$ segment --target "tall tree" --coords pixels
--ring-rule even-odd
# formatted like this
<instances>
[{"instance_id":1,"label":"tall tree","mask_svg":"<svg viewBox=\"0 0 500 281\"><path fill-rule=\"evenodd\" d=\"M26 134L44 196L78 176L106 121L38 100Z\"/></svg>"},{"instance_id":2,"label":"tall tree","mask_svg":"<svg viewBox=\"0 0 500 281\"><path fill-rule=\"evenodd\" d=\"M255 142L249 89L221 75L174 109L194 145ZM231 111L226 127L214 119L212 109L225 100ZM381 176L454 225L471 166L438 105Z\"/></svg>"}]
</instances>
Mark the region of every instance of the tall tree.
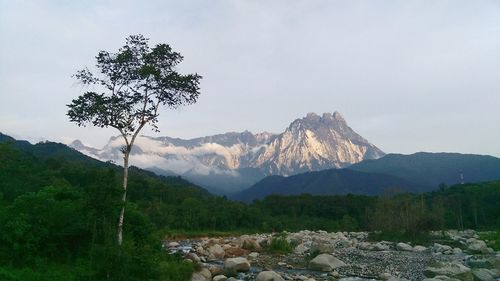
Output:
<instances>
[{"instance_id":1,"label":"tall tree","mask_svg":"<svg viewBox=\"0 0 500 281\"><path fill-rule=\"evenodd\" d=\"M148 39L141 35L131 35L126 40L126 44L115 53L100 51L96 57L97 62L96 66L98 71L94 73L87 68L77 72L74 77L83 84L95 88L93 91L88 91L74 100L68 105L69 109L67 113L71 122L75 122L80 126L92 125L103 128L111 127L118 130L124 141L124 145L121 150L123 154L123 187L122 204L117 229L117 236L118 244L121 245L123 240L123 229L125 206L127 198L127 191L129 156L137 136L147 124L155 131L160 131L157 126L160 107L174 108L195 103L199 96L199 83L201 76L197 74L181 74L176 71L176 67L183 59L180 53L174 52L168 44L158 44L151 48L148 44Z\"/></svg>"}]
</instances>

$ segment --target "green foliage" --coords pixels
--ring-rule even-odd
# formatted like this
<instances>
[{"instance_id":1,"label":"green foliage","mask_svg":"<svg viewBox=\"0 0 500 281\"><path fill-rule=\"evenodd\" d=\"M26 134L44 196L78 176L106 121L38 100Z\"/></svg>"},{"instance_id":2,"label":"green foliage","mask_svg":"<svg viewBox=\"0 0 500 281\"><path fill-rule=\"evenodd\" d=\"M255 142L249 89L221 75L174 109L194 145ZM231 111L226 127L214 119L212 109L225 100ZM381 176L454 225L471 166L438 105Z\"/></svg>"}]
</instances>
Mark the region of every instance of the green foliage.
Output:
<instances>
[{"instance_id":1,"label":"green foliage","mask_svg":"<svg viewBox=\"0 0 500 281\"><path fill-rule=\"evenodd\" d=\"M176 71L176 67L183 59L180 53L174 52L168 44L158 44L150 48L148 39L141 35L133 35L126 38L126 44L115 53L100 51L96 57L98 70L94 73L86 68L77 72L74 76L82 84L100 88L95 92L89 91L75 99L68 105L69 109L67 114L70 120L81 126L89 124L98 127L109 127L116 128L124 137L133 135L138 132L147 124L158 130L157 124L159 113L159 107L163 105L172 108L176 108L183 105L196 103L199 95L199 81L202 77L197 74L181 74ZM127 142L127 149L131 148Z\"/></svg>"},{"instance_id":2,"label":"green foliage","mask_svg":"<svg viewBox=\"0 0 500 281\"><path fill-rule=\"evenodd\" d=\"M280 233L273 235L270 243L265 248L266 251L272 253L283 254L287 254L292 252L296 245L293 243L289 242L286 238L286 233Z\"/></svg>"},{"instance_id":3,"label":"green foliage","mask_svg":"<svg viewBox=\"0 0 500 281\"><path fill-rule=\"evenodd\" d=\"M426 231L453 228L471 228L498 231L497 225L500 215L500 182L491 182L453 186L421 195L400 195L392 197L346 196L271 196L249 205L210 195L205 191L177 177L162 177L134 168L130 169L130 191L126 212L124 245L120 248L116 244L116 223L121 202L121 170L114 165L92 161L66 147L46 143L32 146L0 143L0 265L0 280L183 280L194 271L193 265L165 253L161 248L161 239L167 237L219 236L252 232L268 232L293 231L305 229L334 231L345 230L378 230L373 239L404 241L426 244L440 238L425 236ZM283 234L277 234L266 250L275 253L289 253L294 246L287 242ZM493 247L498 248L498 232L491 232L487 238Z\"/></svg>"},{"instance_id":4,"label":"green foliage","mask_svg":"<svg viewBox=\"0 0 500 281\"><path fill-rule=\"evenodd\" d=\"M491 231L479 233L481 239L487 241L488 246L492 248L496 251L500 251L500 230L495 230L497 231Z\"/></svg>"}]
</instances>

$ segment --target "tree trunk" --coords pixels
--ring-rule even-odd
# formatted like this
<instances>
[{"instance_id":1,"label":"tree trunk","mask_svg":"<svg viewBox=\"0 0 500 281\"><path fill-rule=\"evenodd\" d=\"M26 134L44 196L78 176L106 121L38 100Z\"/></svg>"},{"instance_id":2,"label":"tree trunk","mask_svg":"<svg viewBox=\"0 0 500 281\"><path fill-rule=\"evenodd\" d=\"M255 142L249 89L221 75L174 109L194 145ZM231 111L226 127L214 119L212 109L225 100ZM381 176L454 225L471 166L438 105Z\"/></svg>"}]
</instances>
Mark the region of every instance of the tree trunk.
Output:
<instances>
[{"instance_id":1,"label":"tree trunk","mask_svg":"<svg viewBox=\"0 0 500 281\"><path fill-rule=\"evenodd\" d=\"M128 174L128 165L130 150L127 146L125 153L124 151L124 164L123 185L122 206L121 210L117 229L117 237L118 245L121 246L123 241L123 229L124 217L126 201L127 196Z\"/></svg>"}]
</instances>

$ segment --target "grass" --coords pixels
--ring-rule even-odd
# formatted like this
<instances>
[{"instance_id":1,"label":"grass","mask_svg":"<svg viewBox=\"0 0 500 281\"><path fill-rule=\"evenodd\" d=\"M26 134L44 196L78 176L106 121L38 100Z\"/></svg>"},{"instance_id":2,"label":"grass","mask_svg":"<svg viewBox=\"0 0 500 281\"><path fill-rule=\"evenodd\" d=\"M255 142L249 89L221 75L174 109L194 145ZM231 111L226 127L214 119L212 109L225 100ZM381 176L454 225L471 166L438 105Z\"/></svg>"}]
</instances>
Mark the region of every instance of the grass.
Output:
<instances>
[{"instance_id":1,"label":"grass","mask_svg":"<svg viewBox=\"0 0 500 281\"><path fill-rule=\"evenodd\" d=\"M480 232L479 235L481 239L487 241L487 245L492 248L496 251L500 251L500 230L495 230L497 231Z\"/></svg>"},{"instance_id":2,"label":"grass","mask_svg":"<svg viewBox=\"0 0 500 281\"><path fill-rule=\"evenodd\" d=\"M266 251L270 253L281 254L288 254L292 252L296 246L295 243L291 243L286 240L286 234L284 233L278 233L280 234L275 234L272 238L271 243L266 247L265 248Z\"/></svg>"}]
</instances>

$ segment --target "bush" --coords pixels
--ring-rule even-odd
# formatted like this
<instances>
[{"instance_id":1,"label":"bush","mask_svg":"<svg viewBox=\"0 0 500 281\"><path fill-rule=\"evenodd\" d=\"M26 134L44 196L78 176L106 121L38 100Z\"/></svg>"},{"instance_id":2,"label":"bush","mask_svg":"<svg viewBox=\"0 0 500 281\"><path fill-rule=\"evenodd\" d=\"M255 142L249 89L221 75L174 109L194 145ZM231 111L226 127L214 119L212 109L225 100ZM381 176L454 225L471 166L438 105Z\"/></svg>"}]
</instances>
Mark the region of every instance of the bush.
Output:
<instances>
[{"instance_id":1,"label":"bush","mask_svg":"<svg viewBox=\"0 0 500 281\"><path fill-rule=\"evenodd\" d=\"M286 254L291 253L294 249L296 245L292 242L288 242L286 238L286 234L284 233L280 233L273 236L270 243L266 248L266 251L271 253Z\"/></svg>"}]
</instances>

